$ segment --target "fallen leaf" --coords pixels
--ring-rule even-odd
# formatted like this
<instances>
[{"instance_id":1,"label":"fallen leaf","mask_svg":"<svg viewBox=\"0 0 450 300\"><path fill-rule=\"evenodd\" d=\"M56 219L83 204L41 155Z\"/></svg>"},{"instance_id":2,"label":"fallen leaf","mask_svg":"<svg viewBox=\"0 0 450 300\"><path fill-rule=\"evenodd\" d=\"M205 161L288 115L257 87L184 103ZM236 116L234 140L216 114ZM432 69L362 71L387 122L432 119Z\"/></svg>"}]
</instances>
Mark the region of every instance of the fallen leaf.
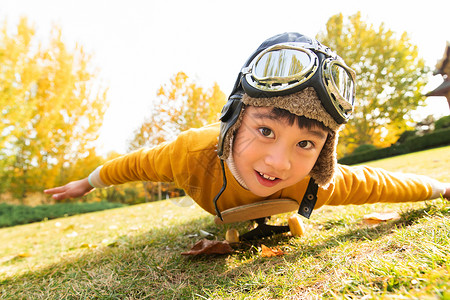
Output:
<instances>
[{"instance_id":1,"label":"fallen leaf","mask_svg":"<svg viewBox=\"0 0 450 300\"><path fill-rule=\"evenodd\" d=\"M62 230L66 231L73 230L74 229L74 225L72 224L69 225Z\"/></svg>"},{"instance_id":2,"label":"fallen leaf","mask_svg":"<svg viewBox=\"0 0 450 300\"><path fill-rule=\"evenodd\" d=\"M261 256L264 257L269 257L280 256L284 255L284 253L281 249L275 248L270 248L266 246L263 244L261 244Z\"/></svg>"},{"instance_id":3,"label":"fallen leaf","mask_svg":"<svg viewBox=\"0 0 450 300\"><path fill-rule=\"evenodd\" d=\"M118 242L117 241L113 241L115 242L112 242L106 245L109 247L114 247L118 246Z\"/></svg>"},{"instance_id":4,"label":"fallen leaf","mask_svg":"<svg viewBox=\"0 0 450 300\"><path fill-rule=\"evenodd\" d=\"M97 245L93 244L92 244L85 243L81 244L80 248L97 248Z\"/></svg>"},{"instance_id":5,"label":"fallen leaf","mask_svg":"<svg viewBox=\"0 0 450 300\"><path fill-rule=\"evenodd\" d=\"M377 224L391 220L396 220L400 218L399 214L395 212L391 213L372 213L363 217L363 222L366 224Z\"/></svg>"},{"instance_id":6,"label":"fallen leaf","mask_svg":"<svg viewBox=\"0 0 450 300\"><path fill-rule=\"evenodd\" d=\"M21 258L31 257L32 255L30 253L26 252L21 252L23 253L19 253L16 257Z\"/></svg>"},{"instance_id":7,"label":"fallen leaf","mask_svg":"<svg viewBox=\"0 0 450 300\"><path fill-rule=\"evenodd\" d=\"M204 254L208 255L213 254L229 254L233 252L233 250L227 241L212 241L207 239L203 239L199 241L191 248L191 250L186 252L180 253L183 255L197 255Z\"/></svg>"}]
</instances>

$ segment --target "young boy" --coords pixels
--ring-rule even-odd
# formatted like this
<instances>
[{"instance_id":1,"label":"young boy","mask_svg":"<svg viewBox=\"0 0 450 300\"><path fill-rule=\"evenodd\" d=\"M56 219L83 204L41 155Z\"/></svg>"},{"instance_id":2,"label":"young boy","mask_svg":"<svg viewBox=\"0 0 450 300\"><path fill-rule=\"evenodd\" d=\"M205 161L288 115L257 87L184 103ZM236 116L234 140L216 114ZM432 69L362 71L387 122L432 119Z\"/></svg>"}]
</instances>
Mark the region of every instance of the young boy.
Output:
<instances>
[{"instance_id":1,"label":"young boy","mask_svg":"<svg viewBox=\"0 0 450 300\"><path fill-rule=\"evenodd\" d=\"M338 165L336 161L336 147L338 132L352 111L355 91L355 74L335 53L315 40L297 33L284 33L268 39L252 54L242 69L227 103L223 108L220 123L184 132L175 140L150 149L142 149L107 162L91 173L88 178L71 182L64 186L45 190L57 200L83 196L95 188L101 188L132 181L155 181L174 182L183 189L205 210L221 217L221 212L227 209L271 199L288 198L296 200L300 206L299 213L308 218L313 209L326 205L340 205L382 202L400 202L419 201L436 198L442 195L448 199L450 195L450 183L442 183L425 176L389 172L381 169Z\"/></svg>"}]
</instances>

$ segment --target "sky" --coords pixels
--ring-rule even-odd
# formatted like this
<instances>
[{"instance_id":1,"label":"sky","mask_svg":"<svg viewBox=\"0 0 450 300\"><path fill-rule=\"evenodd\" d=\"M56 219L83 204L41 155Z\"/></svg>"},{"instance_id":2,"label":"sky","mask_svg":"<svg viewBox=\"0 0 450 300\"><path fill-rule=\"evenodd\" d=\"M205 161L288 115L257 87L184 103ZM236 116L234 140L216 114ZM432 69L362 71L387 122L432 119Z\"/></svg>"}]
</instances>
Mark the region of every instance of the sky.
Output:
<instances>
[{"instance_id":1,"label":"sky","mask_svg":"<svg viewBox=\"0 0 450 300\"><path fill-rule=\"evenodd\" d=\"M126 153L128 141L150 111L158 87L168 82L173 75L181 70L207 89L217 82L226 96L230 93L240 68L251 53L267 38L281 32L294 31L313 37L319 32L324 30L326 22L332 16L341 12L345 18L360 11L365 21L377 25L383 22L386 27L398 33L407 32L413 43L419 46L419 54L432 69L443 55L450 34L448 22L449 1L443 0L414 1L390 0L367 1L361 0L284 1L250 0L125 0L0 0L0 22L7 20L9 26L14 25L21 16L26 16L44 42L53 25L58 25L62 30L63 39L68 46L82 45L87 52L93 55L92 63L99 69L100 84L108 87L108 99L110 103L96 144L98 153L105 155L110 151ZM444 97L429 97L427 101L427 107L418 113L418 118L431 113L438 117L448 114L448 105ZM425 92L432 90L443 81L442 76L432 76Z\"/></svg>"}]
</instances>

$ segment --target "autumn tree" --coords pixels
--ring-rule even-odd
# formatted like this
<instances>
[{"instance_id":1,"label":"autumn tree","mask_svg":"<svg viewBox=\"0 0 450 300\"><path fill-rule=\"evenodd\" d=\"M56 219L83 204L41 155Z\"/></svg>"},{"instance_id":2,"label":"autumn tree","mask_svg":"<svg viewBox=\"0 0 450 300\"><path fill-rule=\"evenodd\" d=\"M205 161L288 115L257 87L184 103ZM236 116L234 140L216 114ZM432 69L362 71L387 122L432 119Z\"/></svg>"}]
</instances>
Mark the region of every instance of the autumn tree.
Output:
<instances>
[{"instance_id":1,"label":"autumn tree","mask_svg":"<svg viewBox=\"0 0 450 300\"><path fill-rule=\"evenodd\" d=\"M154 146L159 144L164 141L172 140L181 132L191 128L198 128L218 121L221 110L226 100L225 94L220 89L216 82L212 88L206 89L200 86L193 81L183 72L179 72L170 79L170 83L162 85L158 90L156 99L152 102L153 106L149 114L140 127L134 132L134 136L129 145L130 150L145 146Z\"/></svg>"},{"instance_id":2,"label":"autumn tree","mask_svg":"<svg viewBox=\"0 0 450 300\"><path fill-rule=\"evenodd\" d=\"M423 103L424 97L422 91L427 82L427 74L428 70L423 59L419 57L418 47L412 44L406 32L399 35L388 29L382 24L377 27L368 24L360 18L362 14L358 13L344 20L342 14L334 15L328 20L325 31L318 34L316 38L339 54L349 66L355 70L357 82L355 108L352 116L340 137L340 144L346 147L348 151L361 144L372 144L380 146L386 146L395 141L398 137L408 126L408 121L412 121L410 113Z\"/></svg>"},{"instance_id":3,"label":"autumn tree","mask_svg":"<svg viewBox=\"0 0 450 300\"><path fill-rule=\"evenodd\" d=\"M44 45L36 37L34 27L28 23L27 18L22 18L14 29L10 30L5 22L0 31L0 112L2 121L0 125L0 173L3 191L13 192L16 196L23 197L27 192L40 190L44 187L58 185L71 179L70 174L75 172L69 168L80 159L89 156L95 160L95 152L92 143L97 137L107 105L105 88L100 87L97 78L96 70L92 69L89 55L85 53L82 47L77 46L72 50L67 48L62 39L61 30L56 26L52 29L48 43Z\"/></svg>"},{"instance_id":4,"label":"autumn tree","mask_svg":"<svg viewBox=\"0 0 450 300\"><path fill-rule=\"evenodd\" d=\"M131 141L129 147L132 150L145 146L156 146L162 142L172 140L181 132L191 128L197 128L218 121L221 110L226 100L225 94L220 89L216 82L212 88L205 89L194 82L184 72L179 72L171 78L169 84L162 85L157 92L157 97L154 102L149 117L145 119L143 123L134 133L134 137ZM176 194L179 192L173 184L169 186L159 183L145 182L144 187L151 195L158 191L156 199L161 199L163 191Z\"/></svg>"}]
</instances>

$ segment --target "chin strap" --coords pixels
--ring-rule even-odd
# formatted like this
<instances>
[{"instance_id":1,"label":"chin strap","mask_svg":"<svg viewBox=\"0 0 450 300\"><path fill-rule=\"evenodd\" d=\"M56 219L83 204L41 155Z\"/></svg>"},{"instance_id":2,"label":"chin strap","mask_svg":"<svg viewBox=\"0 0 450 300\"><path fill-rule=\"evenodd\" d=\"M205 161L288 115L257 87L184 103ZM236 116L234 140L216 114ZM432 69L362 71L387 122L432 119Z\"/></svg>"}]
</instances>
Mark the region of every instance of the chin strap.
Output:
<instances>
[{"instance_id":1,"label":"chin strap","mask_svg":"<svg viewBox=\"0 0 450 300\"><path fill-rule=\"evenodd\" d=\"M222 167L223 180L223 184L221 189L217 195L215 197L213 201L214 203L216 213L222 222L223 220L223 219L220 211L217 205L217 202L219 198L225 189L227 185L227 182L225 170L224 163L222 159L220 159L221 169Z\"/></svg>"},{"instance_id":2,"label":"chin strap","mask_svg":"<svg viewBox=\"0 0 450 300\"><path fill-rule=\"evenodd\" d=\"M309 182L305 193L302 200L299 208L298 213L299 214L309 219L310 216L315 206L317 200L318 186L316 182L315 182L313 178L311 178Z\"/></svg>"},{"instance_id":3,"label":"chin strap","mask_svg":"<svg viewBox=\"0 0 450 300\"><path fill-rule=\"evenodd\" d=\"M302 200L299 209L297 213L309 219L317 201L318 185L312 177L309 181L307 188ZM224 164L223 160L220 160L222 170L223 178L223 184L221 189L215 197L213 201L216 213L222 222L223 218L219 209L217 205L218 200L226 188L227 182Z\"/></svg>"}]
</instances>

